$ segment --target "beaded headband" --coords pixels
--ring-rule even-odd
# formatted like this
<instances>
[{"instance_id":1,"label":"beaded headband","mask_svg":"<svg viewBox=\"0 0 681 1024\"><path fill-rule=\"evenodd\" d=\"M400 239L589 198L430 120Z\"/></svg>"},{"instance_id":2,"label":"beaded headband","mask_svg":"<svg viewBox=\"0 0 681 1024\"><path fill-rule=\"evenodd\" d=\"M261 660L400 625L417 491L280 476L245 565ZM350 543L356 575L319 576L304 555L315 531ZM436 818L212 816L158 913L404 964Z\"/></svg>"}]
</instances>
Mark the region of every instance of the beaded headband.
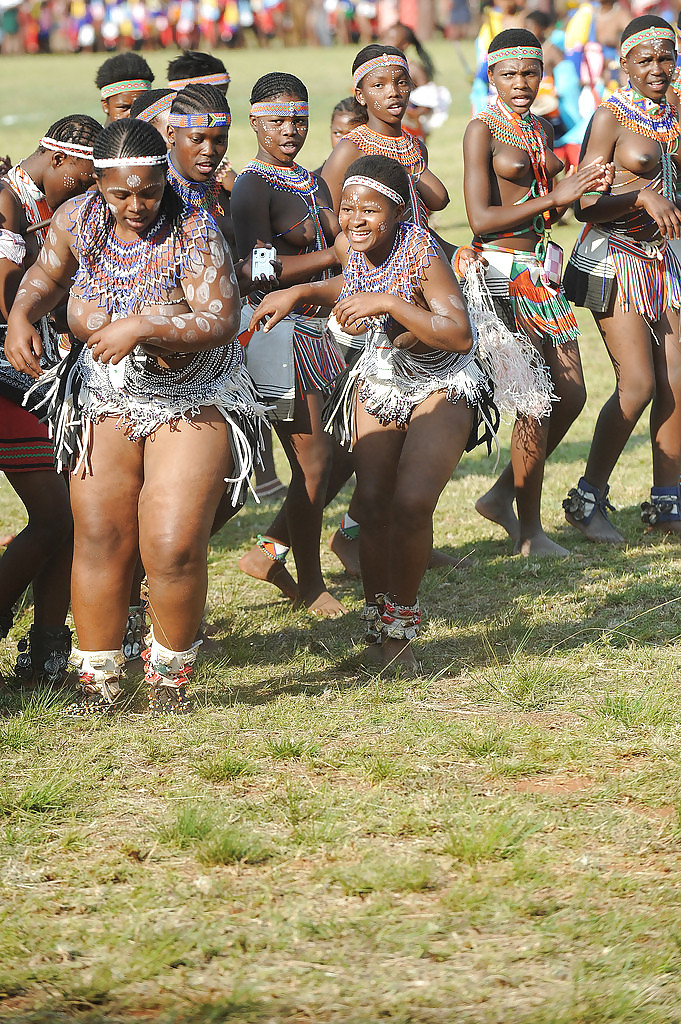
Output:
<instances>
[{"instance_id":1,"label":"beaded headband","mask_svg":"<svg viewBox=\"0 0 681 1024\"><path fill-rule=\"evenodd\" d=\"M172 92L165 96L161 97L138 113L137 119L150 123L156 117L170 108L175 97Z\"/></svg>"},{"instance_id":2,"label":"beaded headband","mask_svg":"<svg viewBox=\"0 0 681 1024\"><path fill-rule=\"evenodd\" d=\"M398 205L405 204L404 198L397 192L376 179L360 175L353 175L345 180L343 186L343 190L350 185L362 185L367 186L385 196Z\"/></svg>"},{"instance_id":3,"label":"beaded headband","mask_svg":"<svg viewBox=\"0 0 681 1024\"><path fill-rule=\"evenodd\" d=\"M101 99L107 99L115 95L123 93L142 91L150 91L152 84L150 81L141 79L131 79L122 81L105 86L100 90Z\"/></svg>"},{"instance_id":4,"label":"beaded headband","mask_svg":"<svg viewBox=\"0 0 681 1024\"><path fill-rule=\"evenodd\" d=\"M363 77L370 72L379 69L391 66L399 66L409 74L409 68L408 63L405 57L394 54L383 54L366 62L357 68L353 75L353 88L357 88Z\"/></svg>"},{"instance_id":5,"label":"beaded headband","mask_svg":"<svg viewBox=\"0 0 681 1024\"><path fill-rule=\"evenodd\" d=\"M184 128L206 128L225 127L229 128L231 124L231 115L228 110L227 112L207 112L188 114L175 113L171 112L169 118L169 126Z\"/></svg>"},{"instance_id":6,"label":"beaded headband","mask_svg":"<svg viewBox=\"0 0 681 1024\"><path fill-rule=\"evenodd\" d=\"M163 165L167 164L167 154L156 155L137 157L126 157L99 159L94 159L94 165L95 169L103 169L117 167Z\"/></svg>"},{"instance_id":7,"label":"beaded headband","mask_svg":"<svg viewBox=\"0 0 681 1024\"><path fill-rule=\"evenodd\" d=\"M274 102L256 102L251 105L250 116L257 117L279 117L294 116L309 117L309 107L307 101L297 100L294 101Z\"/></svg>"},{"instance_id":8,"label":"beaded headband","mask_svg":"<svg viewBox=\"0 0 681 1024\"><path fill-rule=\"evenodd\" d=\"M512 59L535 59L543 64L544 60L543 52L541 47L533 46L514 46L504 48L488 53L487 61L489 67L503 60Z\"/></svg>"},{"instance_id":9,"label":"beaded headband","mask_svg":"<svg viewBox=\"0 0 681 1024\"><path fill-rule=\"evenodd\" d=\"M626 57L630 50L637 45L647 42L662 40L671 41L675 47L676 42L675 33L671 27L666 28L661 27L651 27L635 33L628 37L621 45L621 56Z\"/></svg>"},{"instance_id":10,"label":"beaded headband","mask_svg":"<svg viewBox=\"0 0 681 1024\"><path fill-rule=\"evenodd\" d=\"M182 79L169 80L168 84L169 88L178 91L189 85L198 84L209 84L217 86L222 85L228 85L231 79L227 71Z\"/></svg>"},{"instance_id":11,"label":"beaded headband","mask_svg":"<svg viewBox=\"0 0 681 1024\"><path fill-rule=\"evenodd\" d=\"M84 146L68 142L60 142L47 136L40 139L39 146L44 149L62 153L66 155L79 159L92 159L93 153L92 147Z\"/></svg>"}]
</instances>

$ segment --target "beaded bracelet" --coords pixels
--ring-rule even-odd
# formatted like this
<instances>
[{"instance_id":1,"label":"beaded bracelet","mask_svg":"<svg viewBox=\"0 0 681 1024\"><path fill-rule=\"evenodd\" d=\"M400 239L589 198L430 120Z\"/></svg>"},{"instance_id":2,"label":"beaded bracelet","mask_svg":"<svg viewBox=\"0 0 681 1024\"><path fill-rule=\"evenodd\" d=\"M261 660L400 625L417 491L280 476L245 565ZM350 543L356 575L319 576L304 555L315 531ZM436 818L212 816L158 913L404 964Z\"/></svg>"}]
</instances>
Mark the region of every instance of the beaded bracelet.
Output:
<instances>
[{"instance_id":1,"label":"beaded bracelet","mask_svg":"<svg viewBox=\"0 0 681 1024\"><path fill-rule=\"evenodd\" d=\"M582 197L591 196L602 196L607 194L607 192L601 191L595 190L597 191L587 191L582 193Z\"/></svg>"}]
</instances>

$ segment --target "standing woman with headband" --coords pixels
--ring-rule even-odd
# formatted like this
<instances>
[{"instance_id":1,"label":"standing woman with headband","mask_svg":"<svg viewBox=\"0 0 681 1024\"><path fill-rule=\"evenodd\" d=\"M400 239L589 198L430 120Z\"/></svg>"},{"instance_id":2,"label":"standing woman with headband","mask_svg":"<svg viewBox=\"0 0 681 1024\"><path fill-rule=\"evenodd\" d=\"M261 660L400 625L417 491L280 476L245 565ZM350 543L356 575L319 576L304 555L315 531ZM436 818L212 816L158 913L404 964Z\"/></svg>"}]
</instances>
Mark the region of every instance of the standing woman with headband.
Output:
<instances>
[{"instance_id":1,"label":"standing woman with headband","mask_svg":"<svg viewBox=\"0 0 681 1024\"><path fill-rule=\"evenodd\" d=\"M59 685L65 677L71 646L71 630L64 624L68 613L72 551L72 524L68 488L64 478L55 471L53 446L46 427L23 402L32 381L22 367L17 369L0 353L0 467L24 505L29 518L26 526L11 542L0 560L0 638L7 634L13 622L12 608L30 583L33 587L34 617L28 636L20 640L15 675L22 684ZM92 145L103 126L87 115L75 114L64 118L50 126L33 154L9 170L0 187L0 314L5 323L26 270L34 264L47 237L54 210L69 199L86 191L93 183ZM62 309L57 319L45 315L35 324L40 337L40 364L46 370L59 363L69 343ZM4 341L6 328L2 323L0 335Z\"/></svg>"},{"instance_id":2,"label":"standing woman with headband","mask_svg":"<svg viewBox=\"0 0 681 1024\"><path fill-rule=\"evenodd\" d=\"M345 608L326 589L320 562L320 540L323 511L330 487L334 440L322 428L323 389L346 367L335 345L325 337L324 322L315 307L304 305L295 310L272 333L242 331L247 366L263 399L274 406L273 423L289 460L292 476L284 506L255 547L240 559L240 567L248 574L272 583L317 616L334 617L344 614ZM239 256L246 260L255 246L274 244L282 267L281 284L287 285L326 277L339 266L333 243L339 227L325 182L295 162L308 134L308 96L306 86L295 76L274 72L259 79L252 89L250 123L258 142L257 155L238 176L233 192L233 219ZM295 559L298 578L297 585L284 566L289 542ZM249 306L244 307L244 327L251 321ZM343 478L351 471L343 468Z\"/></svg>"},{"instance_id":3,"label":"standing woman with headband","mask_svg":"<svg viewBox=\"0 0 681 1024\"><path fill-rule=\"evenodd\" d=\"M142 94L151 90L154 75L146 60L138 54L131 52L117 55L106 60L98 69L94 85L100 90L101 105L106 115L106 125L116 120L129 118L133 102Z\"/></svg>"},{"instance_id":4,"label":"standing woman with headband","mask_svg":"<svg viewBox=\"0 0 681 1024\"><path fill-rule=\"evenodd\" d=\"M61 301L71 286L68 312L71 331L85 344L58 368L50 395L57 458L70 466L74 537L72 607L79 641L80 683L77 699L65 712L70 718L112 713L120 699L121 652L132 574L140 553L147 574L152 628L150 648L145 654L150 712L182 714L191 708L186 689L196 656L195 638L204 608L207 586L206 550L215 512L228 478L234 503L239 503L252 471L261 413L236 340L240 308L238 288L228 248L210 217L202 211L184 212L175 192L166 184L166 143L152 126L128 118L109 125L93 143L97 190L65 204L58 212L38 262L28 274L10 314L5 351L14 366L40 381L39 340L31 324Z\"/></svg>"},{"instance_id":5,"label":"standing woman with headband","mask_svg":"<svg viewBox=\"0 0 681 1024\"><path fill-rule=\"evenodd\" d=\"M636 423L652 398L650 421L653 479L650 502L641 504L643 523L667 532L681 533L681 493L678 482L681 465L681 350L679 346L679 309L681 305L681 264L670 242L681 237L681 215L676 205L676 188L680 158L678 116L665 97L676 65L675 31L660 17L646 16L634 19L622 34L620 63L629 80L593 116L582 152L582 166L596 159L614 162L615 172L611 186L592 190L575 205L576 218L586 223L572 253L565 276L566 293L575 303L591 310L615 370L616 389L599 414L583 478L563 502L567 520L593 542L624 544L623 535L608 521L610 476Z\"/></svg>"},{"instance_id":6,"label":"standing woman with headband","mask_svg":"<svg viewBox=\"0 0 681 1024\"><path fill-rule=\"evenodd\" d=\"M585 396L577 339L580 331L560 286L560 250L546 239L550 227L563 213L568 205L587 191L606 186L608 172L603 159L595 159L554 186L553 180L564 166L552 151L553 131L549 123L529 111L543 76L543 53L538 39L525 29L508 29L498 34L490 44L488 58L490 83L497 89L497 100L471 120L464 135L464 194L468 219L475 236L473 245L487 260L486 280L499 315L513 331L523 332L538 349L550 372L558 401L548 418L517 417L511 440L511 461L491 489L476 504L477 512L502 526L515 542L514 554L564 557L569 551L547 538L541 523L541 497L545 462L583 407Z\"/></svg>"}]
</instances>

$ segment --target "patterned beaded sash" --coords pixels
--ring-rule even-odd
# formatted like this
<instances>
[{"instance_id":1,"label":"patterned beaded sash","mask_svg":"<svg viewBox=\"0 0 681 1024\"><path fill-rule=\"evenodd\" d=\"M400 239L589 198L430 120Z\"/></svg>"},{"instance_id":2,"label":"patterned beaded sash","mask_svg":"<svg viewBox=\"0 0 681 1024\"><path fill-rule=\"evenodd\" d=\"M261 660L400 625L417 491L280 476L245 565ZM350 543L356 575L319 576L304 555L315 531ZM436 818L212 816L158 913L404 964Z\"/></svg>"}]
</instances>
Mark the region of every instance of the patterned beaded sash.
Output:
<instances>
[{"instance_id":1,"label":"patterned beaded sash","mask_svg":"<svg viewBox=\"0 0 681 1024\"><path fill-rule=\"evenodd\" d=\"M659 141L668 154L677 150L680 129L676 113L673 107L663 99L660 105L638 94L631 86L617 90L603 106L612 112L622 126L635 133Z\"/></svg>"}]
</instances>

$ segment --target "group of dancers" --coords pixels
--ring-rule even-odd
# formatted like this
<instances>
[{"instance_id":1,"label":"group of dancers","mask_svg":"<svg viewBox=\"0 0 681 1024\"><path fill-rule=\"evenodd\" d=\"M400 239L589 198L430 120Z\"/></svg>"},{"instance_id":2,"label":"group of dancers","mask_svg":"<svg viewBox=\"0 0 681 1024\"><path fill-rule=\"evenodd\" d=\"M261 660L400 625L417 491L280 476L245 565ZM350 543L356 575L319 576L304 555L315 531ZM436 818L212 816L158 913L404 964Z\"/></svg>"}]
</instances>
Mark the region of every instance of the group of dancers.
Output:
<instances>
[{"instance_id":1,"label":"group of dancers","mask_svg":"<svg viewBox=\"0 0 681 1024\"><path fill-rule=\"evenodd\" d=\"M297 163L308 132L308 93L300 78L275 71L258 79L250 95L254 158L235 176L227 157L230 118L225 67L211 55L185 54L171 65L168 89L153 90L134 53L109 59L97 75L107 125L75 113L51 125L30 157L10 169L0 188L0 308L6 317L5 360L0 366L0 465L28 510L28 524L0 558L0 627L8 634L15 601L32 581L35 620L19 651L15 673L25 684L61 683L70 657L80 675L67 716L108 715L121 706L124 662L142 653L151 714L186 714L207 589L208 538L243 506L270 427L277 431L292 472L286 500L239 566L316 615L333 618L346 610L326 588L319 559L323 510L355 472L356 486L333 547L349 568L357 561L366 598L361 617L368 662L380 668L418 669L412 645L420 629L419 588L426 568L447 558L433 549L433 512L463 452L494 440L504 383L495 372L489 337L542 370L548 390L538 411L517 397L510 463L475 507L509 534L519 555L565 556L568 552L545 535L540 517L544 465L584 406L585 395L576 322L567 299L591 309L615 370L615 390L599 415L585 473L563 502L568 522L594 542L623 543L609 516L608 479L635 424L652 398L653 487L641 513L648 527L681 533L681 356L679 346L681 266L673 244L681 237L681 217L676 205L679 123L666 97L676 65L675 33L661 18L632 20L622 35L621 62L629 82L595 113L578 170L560 179L551 126L530 111L542 79L543 55L539 40L526 29L503 30L488 45L489 79L497 98L471 120L464 137L464 197L474 242L458 247L433 232L428 217L450 201L422 143L402 130L412 85L406 57L397 47L374 43L359 52L352 66L353 95L333 112L345 114L344 131L319 173ZM583 226L561 283L561 251L550 239L550 227L571 205ZM78 650L67 626L69 577ZM297 579L285 566L290 549Z\"/></svg>"}]
</instances>

